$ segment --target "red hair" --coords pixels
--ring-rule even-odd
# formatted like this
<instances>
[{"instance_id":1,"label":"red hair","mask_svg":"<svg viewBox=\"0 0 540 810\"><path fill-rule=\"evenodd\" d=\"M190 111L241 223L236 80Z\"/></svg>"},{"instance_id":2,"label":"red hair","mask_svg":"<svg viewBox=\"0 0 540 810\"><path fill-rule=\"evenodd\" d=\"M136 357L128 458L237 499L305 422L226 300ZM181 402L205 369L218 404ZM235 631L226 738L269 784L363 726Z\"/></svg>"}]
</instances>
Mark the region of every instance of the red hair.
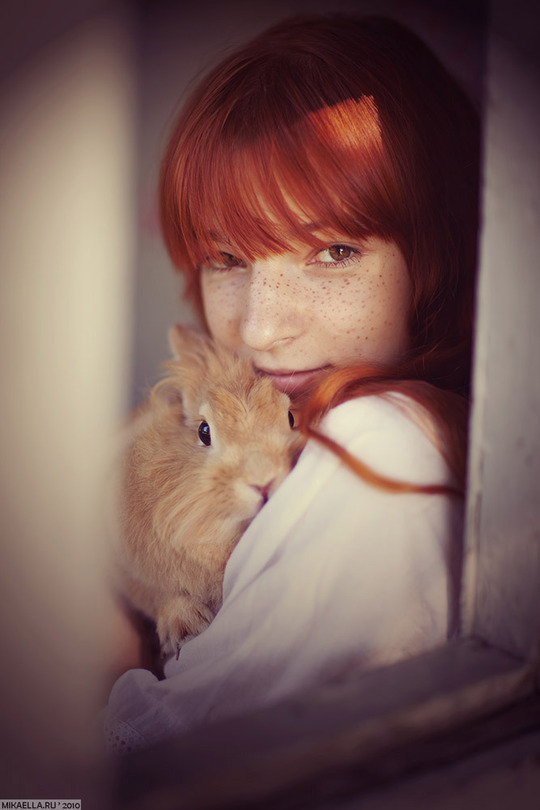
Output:
<instances>
[{"instance_id":1,"label":"red hair","mask_svg":"<svg viewBox=\"0 0 540 810\"><path fill-rule=\"evenodd\" d=\"M405 380L423 382L406 388L437 417L453 459L459 456L454 426L464 413L453 395L468 395L478 208L479 125L473 105L423 42L397 23L372 16L358 20L335 15L297 18L273 27L217 66L196 89L175 123L163 161L160 185L161 220L165 242L174 264L187 275L187 291L203 318L198 268L216 253L216 238L220 238L248 260L285 249L294 241L324 247L305 227L306 222L323 224L324 229L357 239L372 235L396 242L406 261L413 286L409 324L411 351L398 368L379 372L369 386L362 366L351 373L336 371L330 400L327 380L317 395L317 412L350 396L404 385ZM425 382L437 387L428 396Z\"/></svg>"}]
</instances>

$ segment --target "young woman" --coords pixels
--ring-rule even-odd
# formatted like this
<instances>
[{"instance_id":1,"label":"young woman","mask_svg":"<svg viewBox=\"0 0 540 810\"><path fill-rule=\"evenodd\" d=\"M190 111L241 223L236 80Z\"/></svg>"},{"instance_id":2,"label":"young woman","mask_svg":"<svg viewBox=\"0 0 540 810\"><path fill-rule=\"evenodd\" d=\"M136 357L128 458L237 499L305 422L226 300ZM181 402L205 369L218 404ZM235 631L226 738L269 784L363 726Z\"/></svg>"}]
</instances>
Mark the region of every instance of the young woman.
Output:
<instances>
[{"instance_id":1,"label":"young woman","mask_svg":"<svg viewBox=\"0 0 540 810\"><path fill-rule=\"evenodd\" d=\"M246 356L296 402L301 427L312 436L293 471L243 535L226 568L223 607L209 628L166 664L163 682L142 668L126 673L113 688L106 716L113 743L123 748L145 745L166 735L259 707L353 671L386 664L444 643L456 631L470 357L477 220L478 123L470 102L428 49L400 25L378 18L351 19L331 16L289 20L265 33L214 69L188 100L173 130L161 170L162 231L173 262L187 276L189 293L207 330L222 344Z\"/></svg>"}]
</instances>

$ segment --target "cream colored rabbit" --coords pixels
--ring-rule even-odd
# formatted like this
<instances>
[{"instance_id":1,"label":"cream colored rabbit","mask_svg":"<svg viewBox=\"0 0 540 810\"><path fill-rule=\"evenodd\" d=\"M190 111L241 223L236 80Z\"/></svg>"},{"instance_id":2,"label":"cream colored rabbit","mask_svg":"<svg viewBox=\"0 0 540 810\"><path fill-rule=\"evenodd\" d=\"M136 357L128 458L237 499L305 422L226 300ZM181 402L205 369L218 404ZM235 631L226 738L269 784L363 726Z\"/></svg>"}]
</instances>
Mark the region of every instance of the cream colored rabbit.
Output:
<instances>
[{"instance_id":1,"label":"cream colored rabbit","mask_svg":"<svg viewBox=\"0 0 540 810\"><path fill-rule=\"evenodd\" d=\"M177 652L185 641L201 632L212 621L222 602L222 583L226 562L244 530L294 465L305 441L292 427L289 397L275 389L269 380L257 375L248 361L237 358L191 328L176 325L168 335L176 358L167 364L167 376L157 384L133 422L121 470L120 499L120 538L117 560L120 590L133 606L155 620L163 654Z\"/></svg>"}]
</instances>

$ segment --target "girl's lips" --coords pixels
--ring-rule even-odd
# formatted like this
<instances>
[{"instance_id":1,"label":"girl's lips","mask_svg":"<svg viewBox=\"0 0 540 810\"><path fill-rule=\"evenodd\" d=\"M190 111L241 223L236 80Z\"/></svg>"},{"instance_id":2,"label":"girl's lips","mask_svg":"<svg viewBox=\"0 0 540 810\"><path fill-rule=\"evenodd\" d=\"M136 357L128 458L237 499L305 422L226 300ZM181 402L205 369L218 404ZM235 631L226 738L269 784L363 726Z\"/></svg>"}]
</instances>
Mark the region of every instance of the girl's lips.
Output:
<instances>
[{"instance_id":1,"label":"girl's lips","mask_svg":"<svg viewBox=\"0 0 540 810\"><path fill-rule=\"evenodd\" d=\"M328 371L329 366L325 366L319 368L302 371L271 371L260 367L258 371L268 377L280 391L294 397L314 387L324 373Z\"/></svg>"}]
</instances>

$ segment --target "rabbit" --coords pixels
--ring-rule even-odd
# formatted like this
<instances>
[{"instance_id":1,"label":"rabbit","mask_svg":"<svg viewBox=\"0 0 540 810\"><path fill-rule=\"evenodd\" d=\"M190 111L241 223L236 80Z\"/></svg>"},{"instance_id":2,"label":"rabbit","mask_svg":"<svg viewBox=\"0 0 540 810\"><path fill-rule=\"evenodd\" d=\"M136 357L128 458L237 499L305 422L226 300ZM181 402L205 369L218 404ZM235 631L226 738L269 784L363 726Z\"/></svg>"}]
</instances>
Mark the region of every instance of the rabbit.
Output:
<instances>
[{"instance_id":1,"label":"rabbit","mask_svg":"<svg viewBox=\"0 0 540 810\"><path fill-rule=\"evenodd\" d=\"M163 657L180 651L181 645L207 628L221 605L225 564L242 534L297 461L306 439L295 429L288 396L275 388L269 379L257 375L249 361L237 357L191 327L176 324L168 334L174 357L166 366L166 376L155 386L130 426L128 442L120 466L119 540L116 557L116 571L121 595L136 609L155 622Z\"/></svg>"}]
</instances>

